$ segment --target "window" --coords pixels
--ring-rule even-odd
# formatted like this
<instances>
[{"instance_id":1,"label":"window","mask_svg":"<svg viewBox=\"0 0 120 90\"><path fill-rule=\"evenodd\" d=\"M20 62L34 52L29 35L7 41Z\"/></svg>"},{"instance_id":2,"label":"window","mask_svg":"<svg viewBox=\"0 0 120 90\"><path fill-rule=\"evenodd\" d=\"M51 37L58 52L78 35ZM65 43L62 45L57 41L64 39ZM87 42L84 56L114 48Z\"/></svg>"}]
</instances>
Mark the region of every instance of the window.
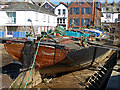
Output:
<instances>
[{"instance_id":1,"label":"window","mask_svg":"<svg viewBox=\"0 0 120 90\"><path fill-rule=\"evenodd\" d=\"M60 23L62 23L62 19L60 19Z\"/></svg>"},{"instance_id":2,"label":"window","mask_svg":"<svg viewBox=\"0 0 120 90\"><path fill-rule=\"evenodd\" d=\"M73 19L74 26L80 26L80 19L78 17L77 19Z\"/></svg>"},{"instance_id":3,"label":"window","mask_svg":"<svg viewBox=\"0 0 120 90\"><path fill-rule=\"evenodd\" d=\"M72 14L72 10L73 8L71 6L70 10L70 14Z\"/></svg>"},{"instance_id":4,"label":"window","mask_svg":"<svg viewBox=\"0 0 120 90\"><path fill-rule=\"evenodd\" d=\"M106 9L107 8L102 8L102 11L105 11Z\"/></svg>"},{"instance_id":5,"label":"window","mask_svg":"<svg viewBox=\"0 0 120 90\"><path fill-rule=\"evenodd\" d=\"M67 10L63 9L63 15L65 15L65 11Z\"/></svg>"},{"instance_id":6,"label":"window","mask_svg":"<svg viewBox=\"0 0 120 90\"><path fill-rule=\"evenodd\" d=\"M46 15L44 15L43 22L46 22Z\"/></svg>"},{"instance_id":7,"label":"window","mask_svg":"<svg viewBox=\"0 0 120 90\"><path fill-rule=\"evenodd\" d=\"M45 7L47 10L49 7L49 5L46 4Z\"/></svg>"},{"instance_id":8,"label":"window","mask_svg":"<svg viewBox=\"0 0 120 90\"><path fill-rule=\"evenodd\" d=\"M77 8L73 8L73 14L79 14L80 9L79 8L78 6Z\"/></svg>"},{"instance_id":9,"label":"window","mask_svg":"<svg viewBox=\"0 0 120 90\"><path fill-rule=\"evenodd\" d=\"M82 7L82 14L84 14L84 7Z\"/></svg>"},{"instance_id":10,"label":"window","mask_svg":"<svg viewBox=\"0 0 120 90\"><path fill-rule=\"evenodd\" d=\"M107 13L106 16L106 18L111 18L111 14L109 13Z\"/></svg>"},{"instance_id":11,"label":"window","mask_svg":"<svg viewBox=\"0 0 120 90\"><path fill-rule=\"evenodd\" d=\"M82 14L91 14L91 7L86 8L82 7Z\"/></svg>"},{"instance_id":12,"label":"window","mask_svg":"<svg viewBox=\"0 0 120 90\"><path fill-rule=\"evenodd\" d=\"M106 8L106 10L109 10L109 8Z\"/></svg>"},{"instance_id":13,"label":"window","mask_svg":"<svg viewBox=\"0 0 120 90\"><path fill-rule=\"evenodd\" d=\"M57 22L59 25L59 18L57 18Z\"/></svg>"},{"instance_id":14,"label":"window","mask_svg":"<svg viewBox=\"0 0 120 90\"><path fill-rule=\"evenodd\" d=\"M61 10L59 8L58 10L58 15L60 15L61 14Z\"/></svg>"},{"instance_id":15,"label":"window","mask_svg":"<svg viewBox=\"0 0 120 90\"><path fill-rule=\"evenodd\" d=\"M79 3L80 4L84 4L84 0L80 0Z\"/></svg>"},{"instance_id":16,"label":"window","mask_svg":"<svg viewBox=\"0 0 120 90\"><path fill-rule=\"evenodd\" d=\"M65 24L65 19L63 19L63 23Z\"/></svg>"},{"instance_id":17,"label":"window","mask_svg":"<svg viewBox=\"0 0 120 90\"><path fill-rule=\"evenodd\" d=\"M120 13L118 16L118 20L120 23Z\"/></svg>"},{"instance_id":18,"label":"window","mask_svg":"<svg viewBox=\"0 0 120 90\"><path fill-rule=\"evenodd\" d=\"M117 8L117 11L119 11L119 8Z\"/></svg>"},{"instance_id":19,"label":"window","mask_svg":"<svg viewBox=\"0 0 120 90\"><path fill-rule=\"evenodd\" d=\"M70 18L70 27L72 24L72 18Z\"/></svg>"},{"instance_id":20,"label":"window","mask_svg":"<svg viewBox=\"0 0 120 90\"><path fill-rule=\"evenodd\" d=\"M89 8L85 8L85 14L88 14L89 12Z\"/></svg>"},{"instance_id":21,"label":"window","mask_svg":"<svg viewBox=\"0 0 120 90\"><path fill-rule=\"evenodd\" d=\"M99 18L99 25L101 25L101 20Z\"/></svg>"},{"instance_id":22,"label":"window","mask_svg":"<svg viewBox=\"0 0 120 90\"><path fill-rule=\"evenodd\" d=\"M8 19L8 23L16 23L16 12L7 12Z\"/></svg>"},{"instance_id":23,"label":"window","mask_svg":"<svg viewBox=\"0 0 120 90\"><path fill-rule=\"evenodd\" d=\"M85 19L85 26L89 25L89 19Z\"/></svg>"},{"instance_id":24,"label":"window","mask_svg":"<svg viewBox=\"0 0 120 90\"><path fill-rule=\"evenodd\" d=\"M90 25L91 18L90 20L90 18L84 19L82 17L81 22L81 26L85 26Z\"/></svg>"},{"instance_id":25,"label":"window","mask_svg":"<svg viewBox=\"0 0 120 90\"><path fill-rule=\"evenodd\" d=\"M118 18L116 18L115 21L116 24L118 22Z\"/></svg>"}]
</instances>

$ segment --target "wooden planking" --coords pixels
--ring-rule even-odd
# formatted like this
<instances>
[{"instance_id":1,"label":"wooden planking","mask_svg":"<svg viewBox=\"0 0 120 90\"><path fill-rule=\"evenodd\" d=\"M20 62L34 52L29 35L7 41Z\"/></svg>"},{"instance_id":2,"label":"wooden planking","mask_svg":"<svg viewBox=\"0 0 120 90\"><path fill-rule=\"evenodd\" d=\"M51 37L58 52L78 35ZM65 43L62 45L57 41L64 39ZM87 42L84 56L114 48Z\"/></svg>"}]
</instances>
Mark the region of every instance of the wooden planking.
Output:
<instances>
[{"instance_id":1,"label":"wooden planking","mask_svg":"<svg viewBox=\"0 0 120 90\"><path fill-rule=\"evenodd\" d=\"M56 54L55 54L55 50L52 46L52 48L50 47L40 46L38 52L36 60L37 64L36 62L37 68L47 67L46 66L52 65L62 60L66 57L66 55L68 52L64 50L58 49L56 49ZM20 56L21 56L21 50L23 49L24 45L25 44L6 44L4 45L9 54L15 59L19 61ZM55 59L54 60L54 55L55 55ZM20 62L24 62L22 61L20 61Z\"/></svg>"}]
</instances>

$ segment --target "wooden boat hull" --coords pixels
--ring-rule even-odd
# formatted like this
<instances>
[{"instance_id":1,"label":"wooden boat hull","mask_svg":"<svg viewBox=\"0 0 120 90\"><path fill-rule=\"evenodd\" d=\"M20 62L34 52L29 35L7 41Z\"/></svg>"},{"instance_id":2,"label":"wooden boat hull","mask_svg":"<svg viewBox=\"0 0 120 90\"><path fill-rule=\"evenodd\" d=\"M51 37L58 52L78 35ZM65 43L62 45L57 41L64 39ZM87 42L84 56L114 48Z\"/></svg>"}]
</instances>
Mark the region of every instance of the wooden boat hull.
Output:
<instances>
[{"instance_id":1,"label":"wooden boat hull","mask_svg":"<svg viewBox=\"0 0 120 90\"><path fill-rule=\"evenodd\" d=\"M63 66L67 66L69 67L78 65L77 66L79 67L73 67L76 68L83 68L78 66L82 66L84 64L88 63L87 65L88 67L91 63L89 62L92 62L93 57L94 53L94 50L95 48L91 46L91 47L84 48L71 51L62 50L60 49L56 49L56 55L55 53L55 49L53 45L53 47L45 46L40 46L38 52L35 64L37 69L43 68L43 67L47 68L48 66L52 67L50 66L53 65L57 63L57 65L61 66L65 65ZM20 60L20 57L21 51L24 47L24 44L6 44L4 45L9 54L15 59L21 62L22 64L23 62L23 60ZM108 51L110 50L108 49L98 48L97 47L96 55L95 59L96 58L104 54ZM72 69L72 70L74 69L71 68L67 69L68 71Z\"/></svg>"},{"instance_id":2,"label":"wooden boat hull","mask_svg":"<svg viewBox=\"0 0 120 90\"><path fill-rule=\"evenodd\" d=\"M57 63L65 58L68 52L66 50L56 49L56 51L54 47L40 46L39 47L38 54L37 55L35 65L37 69L44 67L46 67ZM24 44L5 44L4 46L8 53L16 60L21 61L19 62L23 63L23 60L19 59L21 58L21 52L24 47Z\"/></svg>"}]
</instances>

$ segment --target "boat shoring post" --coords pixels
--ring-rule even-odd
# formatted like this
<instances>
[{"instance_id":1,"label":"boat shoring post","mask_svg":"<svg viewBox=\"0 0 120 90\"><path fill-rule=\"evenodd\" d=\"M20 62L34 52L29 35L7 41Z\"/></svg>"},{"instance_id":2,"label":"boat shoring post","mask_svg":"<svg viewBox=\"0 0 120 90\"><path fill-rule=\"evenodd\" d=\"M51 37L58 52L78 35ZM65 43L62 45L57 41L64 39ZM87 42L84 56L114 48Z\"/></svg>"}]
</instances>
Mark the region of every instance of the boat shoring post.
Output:
<instances>
[{"instance_id":1,"label":"boat shoring post","mask_svg":"<svg viewBox=\"0 0 120 90\"><path fill-rule=\"evenodd\" d=\"M98 47L94 47L94 52L91 64L90 65L91 68L93 64L94 63L96 54L97 48Z\"/></svg>"}]
</instances>

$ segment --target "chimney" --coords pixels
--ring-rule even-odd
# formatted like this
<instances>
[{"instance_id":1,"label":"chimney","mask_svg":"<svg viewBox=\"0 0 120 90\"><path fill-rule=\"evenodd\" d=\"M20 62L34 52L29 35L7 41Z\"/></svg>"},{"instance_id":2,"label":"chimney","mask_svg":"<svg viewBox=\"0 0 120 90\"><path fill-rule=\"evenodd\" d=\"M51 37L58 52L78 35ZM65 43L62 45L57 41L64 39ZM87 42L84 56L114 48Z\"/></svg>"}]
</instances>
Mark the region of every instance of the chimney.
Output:
<instances>
[{"instance_id":1,"label":"chimney","mask_svg":"<svg viewBox=\"0 0 120 90\"><path fill-rule=\"evenodd\" d=\"M108 3L107 0L105 0L106 5Z\"/></svg>"},{"instance_id":2,"label":"chimney","mask_svg":"<svg viewBox=\"0 0 120 90\"><path fill-rule=\"evenodd\" d=\"M113 8L115 5L115 0L113 0Z\"/></svg>"},{"instance_id":3,"label":"chimney","mask_svg":"<svg viewBox=\"0 0 120 90\"><path fill-rule=\"evenodd\" d=\"M41 3L44 3L44 0L41 0Z\"/></svg>"}]
</instances>

